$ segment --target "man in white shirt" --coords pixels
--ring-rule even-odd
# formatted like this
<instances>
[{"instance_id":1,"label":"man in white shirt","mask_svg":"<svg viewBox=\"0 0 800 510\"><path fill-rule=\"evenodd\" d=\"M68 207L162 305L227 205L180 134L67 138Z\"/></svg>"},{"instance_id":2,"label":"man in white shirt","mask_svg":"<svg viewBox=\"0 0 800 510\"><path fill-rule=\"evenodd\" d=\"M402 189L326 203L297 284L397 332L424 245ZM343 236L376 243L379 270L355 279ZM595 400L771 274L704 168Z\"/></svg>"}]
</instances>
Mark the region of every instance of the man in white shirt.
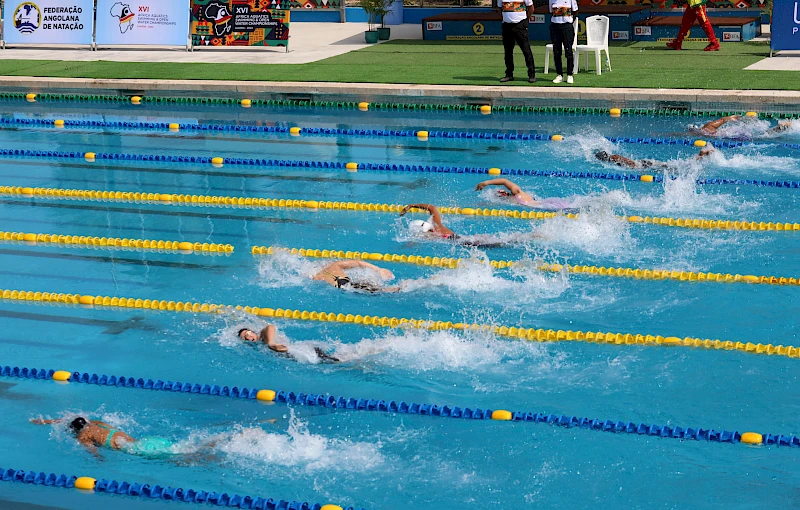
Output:
<instances>
[{"instance_id":1,"label":"man in white shirt","mask_svg":"<svg viewBox=\"0 0 800 510\"><path fill-rule=\"evenodd\" d=\"M506 69L505 76L499 81L503 83L514 80L514 63L513 52L515 45L519 45L523 53L528 71L528 81L533 84L536 80L535 75L534 59L530 48L528 31L529 19L533 14L534 8L532 0L497 0L497 5L502 11L503 20L502 27L502 36L505 53L505 61Z\"/></svg>"},{"instance_id":2,"label":"man in white shirt","mask_svg":"<svg viewBox=\"0 0 800 510\"><path fill-rule=\"evenodd\" d=\"M564 75L562 65L562 47L566 55L567 65L567 74L566 81L571 85L574 81L573 77L574 57L572 45L574 38L574 16L578 10L578 4L577 0L549 0L549 5L551 16L550 33L557 75L553 82L560 83L564 81Z\"/></svg>"}]
</instances>

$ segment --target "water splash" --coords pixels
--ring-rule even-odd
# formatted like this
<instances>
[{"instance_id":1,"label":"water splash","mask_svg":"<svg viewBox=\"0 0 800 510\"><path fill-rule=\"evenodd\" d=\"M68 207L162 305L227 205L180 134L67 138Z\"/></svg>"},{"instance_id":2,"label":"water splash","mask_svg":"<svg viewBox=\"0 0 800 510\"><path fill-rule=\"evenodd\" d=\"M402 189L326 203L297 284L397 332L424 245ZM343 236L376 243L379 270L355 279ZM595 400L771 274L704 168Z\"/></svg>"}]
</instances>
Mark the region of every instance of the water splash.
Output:
<instances>
[{"instance_id":1,"label":"water splash","mask_svg":"<svg viewBox=\"0 0 800 510\"><path fill-rule=\"evenodd\" d=\"M191 439L192 444L212 443L214 451L225 454L225 463L232 464L245 471L267 471L279 467L308 473L323 472L369 472L384 463L385 459L381 451L382 443L357 442L346 439L334 439L310 432L307 423L303 421L290 409L289 421L286 433L265 430L257 427L242 428L234 432L212 435L197 433Z\"/></svg>"}]
</instances>

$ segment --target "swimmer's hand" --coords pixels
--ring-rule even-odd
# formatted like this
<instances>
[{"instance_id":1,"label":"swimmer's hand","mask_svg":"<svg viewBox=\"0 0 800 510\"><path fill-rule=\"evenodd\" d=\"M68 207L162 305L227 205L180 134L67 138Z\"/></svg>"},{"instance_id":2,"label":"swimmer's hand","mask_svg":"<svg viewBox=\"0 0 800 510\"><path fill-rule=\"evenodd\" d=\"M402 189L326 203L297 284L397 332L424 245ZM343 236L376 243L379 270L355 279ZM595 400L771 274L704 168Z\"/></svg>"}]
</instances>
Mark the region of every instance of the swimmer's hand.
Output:
<instances>
[{"instance_id":1,"label":"swimmer's hand","mask_svg":"<svg viewBox=\"0 0 800 510\"><path fill-rule=\"evenodd\" d=\"M475 188L476 191L480 191L484 189L487 185L487 183L486 182L482 182L478 184L477 184Z\"/></svg>"},{"instance_id":2,"label":"swimmer's hand","mask_svg":"<svg viewBox=\"0 0 800 510\"><path fill-rule=\"evenodd\" d=\"M383 268L379 268L378 271L377 271L381 278L385 280L389 280L394 279L394 275L393 274L390 270Z\"/></svg>"},{"instance_id":3,"label":"swimmer's hand","mask_svg":"<svg viewBox=\"0 0 800 510\"><path fill-rule=\"evenodd\" d=\"M407 205L403 207L400 212L400 216L404 216L411 208L411 206L409 205Z\"/></svg>"},{"instance_id":4,"label":"swimmer's hand","mask_svg":"<svg viewBox=\"0 0 800 510\"><path fill-rule=\"evenodd\" d=\"M270 344L269 347L272 350L276 352L284 353L288 352L288 348L286 345L280 344Z\"/></svg>"}]
</instances>

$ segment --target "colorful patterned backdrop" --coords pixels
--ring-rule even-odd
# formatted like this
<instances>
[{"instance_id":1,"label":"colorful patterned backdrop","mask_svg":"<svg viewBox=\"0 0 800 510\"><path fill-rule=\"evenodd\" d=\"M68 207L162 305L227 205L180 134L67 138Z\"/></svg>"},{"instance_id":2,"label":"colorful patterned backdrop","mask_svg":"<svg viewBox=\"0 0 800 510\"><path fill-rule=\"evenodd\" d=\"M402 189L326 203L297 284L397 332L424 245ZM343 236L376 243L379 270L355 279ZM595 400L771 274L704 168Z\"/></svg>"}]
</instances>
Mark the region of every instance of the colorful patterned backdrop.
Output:
<instances>
[{"instance_id":1,"label":"colorful patterned backdrop","mask_svg":"<svg viewBox=\"0 0 800 510\"><path fill-rule=\"evenodd\" d=\"M657 9L670 8L681 8L684 3L682 0L579 0L579 5L647 5ZM709 0L707 4L708 7L724 8L761 9L766 0Z\"/></svg>"},{"instance_id":2,"label":"colorful patterned backdrop","mask_svg":"<svg viewBox=\"0 0 800 510\"><path fill-rule=\"evenodd\" d=\"M273 10L270 2L262 0L192 0L191 32L193 46L288 46L289 32L289 10Z\"/></svg>"}]
</instances>

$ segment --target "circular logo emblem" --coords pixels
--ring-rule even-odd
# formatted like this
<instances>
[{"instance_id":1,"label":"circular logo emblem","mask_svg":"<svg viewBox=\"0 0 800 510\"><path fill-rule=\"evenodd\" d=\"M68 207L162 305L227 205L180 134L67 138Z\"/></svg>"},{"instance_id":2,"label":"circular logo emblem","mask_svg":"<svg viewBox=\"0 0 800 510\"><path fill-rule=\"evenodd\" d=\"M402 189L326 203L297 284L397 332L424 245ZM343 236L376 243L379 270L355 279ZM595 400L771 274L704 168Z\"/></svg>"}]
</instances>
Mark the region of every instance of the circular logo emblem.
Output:
<instances>
[{"instance_id":1,"label":"circular logo emblem","mask_svg":"<svg viewBox=\"0 0 800 510\"><path fill-rule=\"evenodd\" d=\"M482 35L484 32L485 28L483 24L479 22L473 25L473 31L475 35Z\"/></svg>"},{"instance_id":2,"label":"circular logo emblem","mask_svg":"<svg viewBox=\"0 0 800 510\"><path fill-rule=\"evenodd\" d=\"M21 34L30 34L37 30L40 27L42 18L40 8L35 4L31 2L25 2L18 6L14 13L14 19L15 27Z\"/></svg>"}]
</instances>

